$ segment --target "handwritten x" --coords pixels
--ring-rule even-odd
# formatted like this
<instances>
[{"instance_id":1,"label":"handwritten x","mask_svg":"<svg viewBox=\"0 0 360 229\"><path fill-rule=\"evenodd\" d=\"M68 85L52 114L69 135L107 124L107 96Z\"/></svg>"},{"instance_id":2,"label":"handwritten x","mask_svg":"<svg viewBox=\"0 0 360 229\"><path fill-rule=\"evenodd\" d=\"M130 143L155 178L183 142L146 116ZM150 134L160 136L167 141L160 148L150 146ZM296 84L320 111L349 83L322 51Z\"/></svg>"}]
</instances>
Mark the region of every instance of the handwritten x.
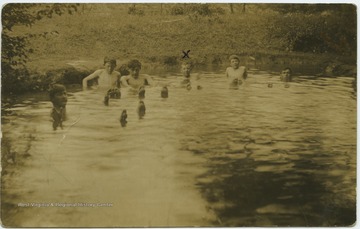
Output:
<instances>
[{"instance_id":1,"label":"handwritten x","mask_svg":"<svg viewBox=\"0 0 360 229\"><path fill-rule=\"evenodd\" d=\"M184 57L190 58L189 55L190 50L186 51L188 52L182 51L184 55L182 58L186 58Z\"/></svg>"}]
</instances>

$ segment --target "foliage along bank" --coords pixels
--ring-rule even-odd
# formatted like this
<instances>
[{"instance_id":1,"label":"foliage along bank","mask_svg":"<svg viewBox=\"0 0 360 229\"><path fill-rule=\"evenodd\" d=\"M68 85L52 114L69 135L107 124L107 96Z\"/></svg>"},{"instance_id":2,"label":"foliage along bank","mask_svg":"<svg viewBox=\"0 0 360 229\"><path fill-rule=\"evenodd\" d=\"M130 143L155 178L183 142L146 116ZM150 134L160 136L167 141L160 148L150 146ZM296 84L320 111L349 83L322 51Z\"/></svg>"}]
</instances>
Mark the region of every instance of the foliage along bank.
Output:
<instances>
[{"instance_id":1,"label":"foliage along bank","mask_svg":"<svg viewBox=\"0 0 360 229\"><path fill-rule=\"evenodd\" d=\"M352 65L356 64L356 7L348 4L147 4L8 4L3 9L2 58L2 92L16 94L31 90L46 90L48 84L55 81L70 83L76 82L87 73L61 66L45 66L44 58L55 62L60 58L68 60L85 59L101 59L108 54L122 61L136 57L149 65L162 67L178 65L181 60L182 50L191 50L190 56L196 65L222 67L227 64L227 55L236 53L242 56L246 64L257 67L263 67L266 61L274 63L266 66L294 65L312 63L325 70L329 64L335 65L333 75L350 74L336 66ZM30 65L46 69L43 74L31 68ZM252 62L254 57L257 63Z\"/></svg>"}]
</instances>

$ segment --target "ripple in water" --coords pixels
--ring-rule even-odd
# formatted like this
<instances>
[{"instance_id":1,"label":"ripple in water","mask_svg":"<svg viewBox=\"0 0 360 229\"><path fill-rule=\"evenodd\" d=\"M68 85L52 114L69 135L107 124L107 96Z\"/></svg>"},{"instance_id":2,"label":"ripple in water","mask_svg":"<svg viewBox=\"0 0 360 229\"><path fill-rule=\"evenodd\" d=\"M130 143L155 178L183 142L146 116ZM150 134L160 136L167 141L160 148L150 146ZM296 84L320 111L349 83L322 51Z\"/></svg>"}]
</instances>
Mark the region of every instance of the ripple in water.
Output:
<instances>
[{"instance_id":1,"label":"ripple in water","mask_svg":"<svg viewBox=\"0 0 360 229\"><path fill-rule=\"evenodd\" d=\"M121 100L109 100L109 107L103 104L103 93L98 91L74 92L69 96L67 110L69 119L64 123L64 130L52 131L49 114L51 106L50 102L26 100L9 109L9 115L2 117L4 138L2 142L2 154L6 164L3 174L2 205L3 221L5 226L51 227L195 226L347 226L355 223L356 143L356 98L352 92L350 78L324 79L300 79L285 86L277 78L264 74L254 74L237 90L227 90L224 76L206 72L201 80L202 90L180 88L169 86L169 98L160 98L161 87L146 88L146 113L143 119L137 117L138 96L128 89L121 89ZM19 207L18 203L111 203L113 207ZM122 127L119 121L121 113L125 108L128 115L126 127ZM171 78L158 80L165 84L170 83Z\"/></svg>"}]
</instances>

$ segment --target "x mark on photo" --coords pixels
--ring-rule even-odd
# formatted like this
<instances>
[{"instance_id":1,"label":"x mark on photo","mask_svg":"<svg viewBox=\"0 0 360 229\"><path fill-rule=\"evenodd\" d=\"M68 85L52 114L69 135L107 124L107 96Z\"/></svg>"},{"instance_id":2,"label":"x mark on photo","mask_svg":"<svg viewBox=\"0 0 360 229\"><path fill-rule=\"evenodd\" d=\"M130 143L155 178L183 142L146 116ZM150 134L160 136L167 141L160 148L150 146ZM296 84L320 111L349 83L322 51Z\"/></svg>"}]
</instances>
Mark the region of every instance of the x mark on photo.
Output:
<instances>
[{"instance_id":1,"label":"x mark on photo","mask_svg":"<svg viewBox=\"0 0 360 229\"><path fill-rule=\"evenodd\" d=\"M182 58L187 58L185 57L190 58L189 55L190 50L187 50L187 52L183 51L182 51L184 55Z\"/></svg>"}]
</instances>

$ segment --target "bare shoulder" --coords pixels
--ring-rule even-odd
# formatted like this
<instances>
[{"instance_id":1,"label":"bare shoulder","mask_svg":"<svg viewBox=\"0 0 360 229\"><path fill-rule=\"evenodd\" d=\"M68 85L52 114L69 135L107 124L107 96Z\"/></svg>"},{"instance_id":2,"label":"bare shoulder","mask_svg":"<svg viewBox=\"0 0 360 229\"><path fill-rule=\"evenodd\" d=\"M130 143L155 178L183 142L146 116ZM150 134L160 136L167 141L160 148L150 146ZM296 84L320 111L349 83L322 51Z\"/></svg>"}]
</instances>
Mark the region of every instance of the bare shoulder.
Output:
<instances>
[{"instance_id":1,"label":"bare shoulder","mask_svg":"<svg viewBox=\"0 0 360 229\"><path fill-rule=\"evenodd\" d=\"M99 69L95 71L94 74L100 75L101 74L106 70L104 69Z\"/></svg>"},{"instance_id":2,"label":"bare shoulder","mask_svg":"<svg viewBox=\"0 0 360 229\"><path fill-rule=\"evenodd\" d=\"M227 67L225 73L226 75L231 74L231 70L232 68L231 67Z\"/></svg>"},{"instance_id":3,"label":"bare shoulder","mask_svg":"<svg viewBox=\"0 0 360 229\"><path fill-rule=\"evenodd\" d=\"M98 70L97 70L92 73L85 78L83 79L87 79L87 80L95 78L100 76L104 70L105 69L100 69Z\"/></svg>"}]
</instances>

